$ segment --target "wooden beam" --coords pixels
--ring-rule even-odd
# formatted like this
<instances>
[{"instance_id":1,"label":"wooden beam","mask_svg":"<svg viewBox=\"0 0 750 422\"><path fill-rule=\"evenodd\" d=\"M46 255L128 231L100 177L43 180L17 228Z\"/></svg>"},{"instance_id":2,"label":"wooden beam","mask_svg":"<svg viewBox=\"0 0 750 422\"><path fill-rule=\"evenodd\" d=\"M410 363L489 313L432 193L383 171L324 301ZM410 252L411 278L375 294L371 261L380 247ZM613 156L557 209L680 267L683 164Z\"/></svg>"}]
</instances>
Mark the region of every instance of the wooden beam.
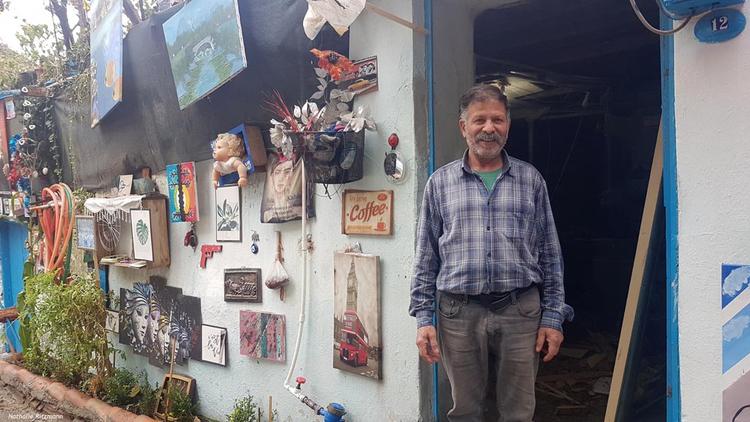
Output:
<instances>
[{"instance_id":1,"label":"wooden beam","mask_svg":"<svg viewBox=\"0 0 750 422\"><path fill-rule=\"evenodd\" d=\"M658 209L661 204L661 193L663 161L663 154L662 127L660 123L652 164L648 187L646 195L637 245L620 336L604 422L615 422L621 410L621 399L623 392L623 383L627 371L634 368L629 367L630 359L634 349L633 335L640 309L644 301L641 297L652 254L652 240L655 236L654 227Z\"/></svg>"}]
</instances>

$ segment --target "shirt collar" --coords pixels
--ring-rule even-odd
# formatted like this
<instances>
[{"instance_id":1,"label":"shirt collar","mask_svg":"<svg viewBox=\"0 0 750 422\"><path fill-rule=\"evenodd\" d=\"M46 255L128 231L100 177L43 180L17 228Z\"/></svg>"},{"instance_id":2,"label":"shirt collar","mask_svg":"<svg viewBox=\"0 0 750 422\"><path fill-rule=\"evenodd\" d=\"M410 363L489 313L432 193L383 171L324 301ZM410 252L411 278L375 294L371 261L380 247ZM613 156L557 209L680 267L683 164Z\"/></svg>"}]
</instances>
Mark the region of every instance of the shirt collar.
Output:
<instances>
[{"instance_id":1,"label":"shirt collar","mask_svg":"<svg viewBox=\"0 0 750 422\"><path fill-rule=\"evenodd\" d=\"M511 163L510 156L504 148L501 152L503 159L504 166L500 169L502 173L507 175L512 176L513 174L511 170ZM468 162L468 149L466 149L463 155L461 167L460 168L466 173L471 174L475 174L475 170L472 170Z\"/></svg>"}]
</instances>

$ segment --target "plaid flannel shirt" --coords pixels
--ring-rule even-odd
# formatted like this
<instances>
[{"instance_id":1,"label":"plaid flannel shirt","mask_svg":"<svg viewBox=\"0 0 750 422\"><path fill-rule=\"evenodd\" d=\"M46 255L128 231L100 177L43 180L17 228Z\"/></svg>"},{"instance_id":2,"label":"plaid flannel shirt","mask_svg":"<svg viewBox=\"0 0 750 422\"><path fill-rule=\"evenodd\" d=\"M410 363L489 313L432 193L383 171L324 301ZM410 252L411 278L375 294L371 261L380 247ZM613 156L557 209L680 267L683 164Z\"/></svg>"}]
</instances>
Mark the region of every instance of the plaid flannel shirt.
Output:
<instances>
[{"instance_id":1,"label":"plaid flannel shirt","mask_svg":"<svg viewBox=\"0 0 750 422\"><path fill-rule=\"evenodd\" d=\"M562 330L562 322L573 319L573 309L564 302L563 269L562 255L545 183L541 175L532 165L511 157L503 149L504 167L490 193L479 176L469 168L467 155L438 169L429 179L425 188L418 228L414 273L411 289L410 315L416 316L419 327L433 324L436 290L469 295L506 292L535 283L540 287L542 314L540 326Z\"/></svg>"}]
</instances>

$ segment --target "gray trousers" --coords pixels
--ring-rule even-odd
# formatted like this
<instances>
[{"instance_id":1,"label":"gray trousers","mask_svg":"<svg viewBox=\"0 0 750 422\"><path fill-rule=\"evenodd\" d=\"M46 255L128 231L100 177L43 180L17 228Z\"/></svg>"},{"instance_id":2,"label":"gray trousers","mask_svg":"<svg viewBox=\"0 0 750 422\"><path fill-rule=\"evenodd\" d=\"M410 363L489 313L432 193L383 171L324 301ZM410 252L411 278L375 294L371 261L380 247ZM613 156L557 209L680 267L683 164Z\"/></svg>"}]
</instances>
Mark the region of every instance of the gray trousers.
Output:
<instances>
[{"instance_id":1,"label":"gray trousers","mask_svg":"<svg viewBox=\"0 0 750 422\"><path fill-rule=\"evenodd\" d=\"M450 382L454 406L448 413L448 421L453 422L483 422L483 417L488 376L488 358L490 353L495 356L496 386L498 422L529 422L533 420L535 408L535 384L539 355L534 351L541 313L539 291L534 287L519 296L511 305L496 313L488 310L479 304L460 300L438 293L438 340L442 361Z\"/></svg>"}]
</instances>

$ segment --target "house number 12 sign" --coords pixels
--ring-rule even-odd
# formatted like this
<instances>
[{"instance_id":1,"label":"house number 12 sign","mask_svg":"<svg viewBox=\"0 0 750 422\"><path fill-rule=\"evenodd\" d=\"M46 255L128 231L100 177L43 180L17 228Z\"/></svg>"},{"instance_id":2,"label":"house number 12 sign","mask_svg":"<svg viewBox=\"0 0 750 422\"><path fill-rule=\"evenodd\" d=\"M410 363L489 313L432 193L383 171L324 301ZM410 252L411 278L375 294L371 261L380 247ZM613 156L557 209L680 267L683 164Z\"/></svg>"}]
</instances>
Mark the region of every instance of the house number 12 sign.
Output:
<instances>
[{"instance_id":1,"label":"house number 12 sign","mask_svg":"<svg viewBox=\"0 0 750 422\"><path fill-rule=\"evenodd\" d=\"M391 235L393 228L393 191L389 190L373 191L351 190L345 190L343 195L342 212L342 233L351 235L355 234L364 235Z\"/></svg>"},{"instance_id":2,"label":"house number 12 sign","mask_svg":"<svg viewBox=\"0 0 750 422\"><path fill-rule=\"evenodd\" d=\"M738 10L730 8L716 10L702 17L695 25L694 34L699 41L707 43L717 43L727 41L734 38L744 31L746 24L746 17Z\"/></svg>"}]
</instances>

